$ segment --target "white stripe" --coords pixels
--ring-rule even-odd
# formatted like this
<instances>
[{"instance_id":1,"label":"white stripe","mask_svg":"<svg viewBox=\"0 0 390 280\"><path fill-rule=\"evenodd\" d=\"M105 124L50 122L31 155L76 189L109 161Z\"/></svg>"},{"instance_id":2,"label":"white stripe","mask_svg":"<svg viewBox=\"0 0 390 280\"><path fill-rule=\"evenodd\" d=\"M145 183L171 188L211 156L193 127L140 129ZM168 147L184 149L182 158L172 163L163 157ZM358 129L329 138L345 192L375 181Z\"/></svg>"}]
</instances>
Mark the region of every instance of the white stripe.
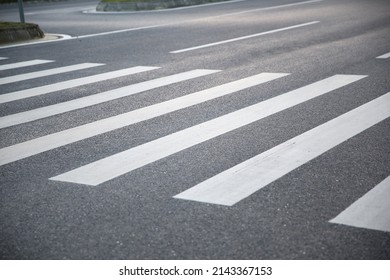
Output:
<instances>
[{"instance_id":1,"label":"white stripe","mask_svg":"<svg viewBox=\"0 0 390 280\"><path fill-rule=\"evenodd\" d=\"M37 65L41 64L55 62L52 60L41 60L35 59L37 60L33 60L21 62L9 64L4 65L0 65L0 71L13 69L30 66Z\"/></svg>"},{"instance_id":2,"label":"white stripe","mask_svg":"<svg viewBox=\"0 0 390 280\"><path fill-rule=\"evenodd\" d=\"M231 39L212 43L207 44L188 48L174 51L169 52L175 54L179 53L186 52L203 48L211 47L214 46L233 42L243 40L260 36L279 32L289 30L315 24L320 22L318 21L311 21L313 22L309 22L292 26L282 28L268 31L260 33L250 35Z\"/></svg>"},{"instance_id":3,"label":"white stripe","mask_svg":"<svg viewBox=\"0 0 390 280\"><path fill-rule=\"evenodd\" d=\"M96 7L93 8L95 9L84 10L83 13L88 14L137 14L156 13L160 13L173 12L179 10L193 9L205 7L210 6L229 4L230 4L247 1L245 0L228 0L230 1L218 2L211 3L205 4L200 4L189 6L185 6L173 8L170 8L151 10L127 11L96 11Z\"/></svg>"},{"instance_id":4,"label":"white stripe","mask_svg":"<svg viewBox=\"0 0 390 280\"><path fill-rule=\"evenodd\" d=\"M214 16L199 18L191 20L187 20L179 22L172 24L165 24L149 26L139 27L121 30L118 30L100 33L84 35L73 37L66 35L61 35L65 37L57 40L43 40L26 43L15 44L3 46L0 47L0 49L11 48L30 45L48 43L52 43L60 41L71 40L86 38L101 36L127 32L142 30L156 28L168 26L180 25L191 22L208 20L223 17L227 17L242 14L276 9L289 7L320 2L323 0L312 0L310 1L306 1L289 4L274 6L255 9L248 10L244 11L225 14Z\"/></svg>"},{"instance_id":5,"label":"white stripe","mask_svg":"<svg viewBox=\"0 0 390 280\"><path fill-rule=\"evenodd\" d=\"M0 104L3 103L9 102L41 95L50 93L75 87L112 79L143 72L160 68L158 67L150 67L139 66L135 67L109 72L86 77L75 79L48 85L18 91L0 95Z\"/></svg>"},{"instance_id":6,"label":"white stripe","mask_svg":"<svg viewBox=\"0 0 390 280\"><path fill-rule=\"evenodd\" d=\"M390 116L390 93L387 94L323 124L258 155L219 174L175 196L177 198L202 202L231 206L302 165L315 158L334 147L383 120Z\"/></svg>"},{"instance_id":7,"label":"white stripe","mask_svg":"<svg viewBox=\"0 0 390 280\"><path fill-rule=\"evenodd\" d=\"M387 178L350 206L336 217L329 222L336 223L356 227L390 232L390 177Z\"/></svg>"},{"instance_id":8,"label":"white stripe","mask_svg":"<svg viewBox=\"0 0 390 280\"><path fill-rule=\"evenodd\" d=\"M198 92L157 104L146 107L116 116L97 121L77 127L73 128L7 147L0 150L0 165L2 165L35 155L47 151L101 134L133 124L172 112L229 94L282 77L288 74L264 73Z\"/></svg>"},{"instance_id":9,"label":"white stripe","mask_svg":"<svg viewBox=\"0 0 390 280\"><path fill-rule=\"evenodd\" d=\"M0 128L4 128L25 123L55 115L103 103L124 97L126 97L152 89L187 80L219 72L219 70L209 70L199 69L152 80L104 92L64 102L49 106L43 107L28 111L6 116L0 118Z\"/></svg>"},{"instance_id":10,"label":"white stripe","mask_svg":"<svg viewBox=\"0 0 390 280\"><path fill-rule=\"evenodd\" d=\"M0 60L5 60L9 58L6 57L0 57Z\"/></svg>"},{"instance_id":11,"label":"white stripe","mask_svg":"<svg viewBox=\"0 0 390 280\"><path fill-rule=\"evenodd\" d=\"M147 26L131 28L127 29L111 31L99 33L83 35L78 36L69 38L70 39L79 39L95 37L108 35L122 33L134 31L150 29L164 26L166 25L150 25L152 26Z\"/></svg>"},{"instance_id":12,"label":"white stripe","mask_svg":"<svg viewBox=\"0 0 390 280\"><path fill-rule=\"evenodd\" d=\"M28 41L21 41L10 44L5 44L7 45L0 46L0 49L4 49L11 48L27 46L40 44L51 43L59 42L69 40L75 39L77 38L66 34L45 33L45 37L41 39L39 39ZM22 42L26 42L27 43L22 43Z\"/></svg>"},{"instance_id":13,"label":"white stripe","mask_svg":"<svg viewBox=\"0 0 390 280\"><path fill-rule=\"evenodd\" d=\"M233 130L261 119L326 93L330 91L363 78L364 76L337 75L332 77L265 101L212 120L203 123L155 140L125 151L100 160L52 178L54 180L78 183L89 185L97 185L153 162Z\"/></svg>"},{"instance_id":14,"label":"white stripe","mask_svg":"<svg viewBox=\"0 0 390 280\"><path fill-rule=\"evenodd\" d=\"M223 17L234 16L249 13L265 11L276 9L292 7L296 6L309 4L314 3L321 2L324 0L309 0L311 1L295 2L297 3L286 4L274 6L267 7L254 9L238 12L230 13L217 16L209 17L212 18L216 18Z\"/></svg>"},{"instance_id":15,"label":"white stripe","mask_svg":"<svg viewBox=\"0 0 390 280\"><path fill-rule=\"evenodd\" d=\"M386 59L390 57L390 52L388 53L387 53L383 55L377 57L377 58L382 59Z\"/></svg>"},{"instance_id":16,"label":"white stripe","mask_svg":"<svg viewBox=\"0 0 390 280\"><path fill-rule=\"evenodd\" d=\"M62 67L46 70L17 75L8 77L0 78L0 85L17 82L26 80L31 79L43 77L57 74L69 72L99 66L103 65L105 64L89 63L81 63L83 64L79 64L68 66Z\"/></svg>"}]
</instances>

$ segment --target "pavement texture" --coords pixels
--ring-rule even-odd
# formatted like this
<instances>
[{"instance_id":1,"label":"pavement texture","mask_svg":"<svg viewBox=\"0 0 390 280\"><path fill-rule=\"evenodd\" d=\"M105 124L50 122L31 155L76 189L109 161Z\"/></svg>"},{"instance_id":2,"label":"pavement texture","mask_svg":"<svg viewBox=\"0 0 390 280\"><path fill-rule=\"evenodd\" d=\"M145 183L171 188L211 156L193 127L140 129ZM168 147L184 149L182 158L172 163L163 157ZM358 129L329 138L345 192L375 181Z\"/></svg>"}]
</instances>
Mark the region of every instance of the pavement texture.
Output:
<instances>
[{"instance_id":1,"label":"pavement texture","mask_svg":"<svg viewBox=\"0 0 390 280\"><path fill-rule=\"evenodd\" d=\"M1 65L15 68L0 72L3 81L19 75L29 74L84 63L105 64L96 67L0 85L0 92L7 94L137 66L154 66L160 69L79 86L0 105L0 112L2 117L64 102L195 69L214 69L220 72L27 123L0 129L0 147L4 148L41 137L170 100L265 72L291 74L280 79L89 138L1 166L0 173L0 259L386 259L390 259L390 233L329 222L390 175L390 118L382 121L294 170L231 207L178 199L174 196L234 166L390 92L390 75L389 60L376 58L390 52L389 29L389 0L325 0L296 5L296 0L249 0L186 9L116 14L83 13L96 7L98 1L72 1L55 4L26 5L26 19L38 23L45 32L72 35L68 40L55 40L41 44L16 46L0 49ZM191 147L96 186L55 181L48 179L79 167L186 129L330 77L335 75L366 75L364 79ZM319 23L179 53L173 51L257 34L314 21ZM0 11L0 17L8 21L17 20L17 9L10 8ZM44 59L45 63L16 68L20 63Z\"/></svg>"},{"instance_id":2,"label":"pavement texture","mask_svg":"<svg viewBox=\"0 0 390 280\"><path fill-rule=\"evenodd\" d=\"M230 1L228 0L169 0L167 1L162 0L158 1L141 1L135 2L137 1L127 2L105 2L103 1L98 4L96 8L97 11L128 11L135 10L133 11L146 10L154 10L172 8L203 4L210 3L220 2L225 1Z\"/></svg>"}]
</instances>

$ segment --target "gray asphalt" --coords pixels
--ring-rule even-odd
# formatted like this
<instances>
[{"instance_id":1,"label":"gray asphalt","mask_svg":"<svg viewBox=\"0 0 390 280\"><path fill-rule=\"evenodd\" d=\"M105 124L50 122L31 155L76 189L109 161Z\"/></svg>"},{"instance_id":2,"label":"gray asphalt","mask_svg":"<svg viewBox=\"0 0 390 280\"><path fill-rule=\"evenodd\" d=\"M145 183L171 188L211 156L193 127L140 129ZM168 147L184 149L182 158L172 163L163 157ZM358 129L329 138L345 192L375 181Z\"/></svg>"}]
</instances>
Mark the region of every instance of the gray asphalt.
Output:
<instances>
[{"instance_id":1,"label":"gray asphalt","mask_svg":"<svg viewBox=\"0 0 390 280\"><path fill-rule=\"evenodd\" d=\"M38 97L0 104L0 117L168 75L195 69L217 69L221 72L87 108L0 130L0 148L184 95L263 72L292 73L286 77L227 96L88 139L5 165L0 167L0 258L5 259L390 259L390 233L330 223L333 218L390 175L390 119L383 121L298 168L231 207L173 199L175 195L239 163L341 115L390 91L390 59L375 59L390 51L390 3L385 0L329 0L269 9L264 8L300 2L288 0L247 0L239 2L166 11L118 14L81 13L95 5L98 1L66 1L47 4L30 4L25 6L26 20L38 23L46 33L69 34L73 39L0 49L0 57L9 57L0 64L37 59L56 60L52 65L32 66L0 72L0 77L86 62L106 64L99 67L4 85L0 85L0 92L4 93L139 65L162 67L157 70L84 86ZM97 160L312 83L337 74L369 75L365 79L182 151L95 187L53 181L49 178ZM320 23L290 30L177 54L169 53L176 50L249 35L312 21ZM0 20L17 20L17 10L15 5L2 5L0 9ZM145 29L106 34L100 33L145 27Z\"/></svg>"}]
</instances>

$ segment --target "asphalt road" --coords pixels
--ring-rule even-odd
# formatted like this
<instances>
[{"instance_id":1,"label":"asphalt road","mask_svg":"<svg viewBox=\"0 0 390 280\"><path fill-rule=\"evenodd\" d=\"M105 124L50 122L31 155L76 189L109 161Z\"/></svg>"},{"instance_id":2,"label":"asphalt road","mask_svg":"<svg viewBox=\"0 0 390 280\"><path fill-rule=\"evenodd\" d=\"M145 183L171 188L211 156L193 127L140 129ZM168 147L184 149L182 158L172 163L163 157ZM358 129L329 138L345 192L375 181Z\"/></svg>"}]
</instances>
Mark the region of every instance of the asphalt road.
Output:
<instances>
[{"instance_id":1,"label":"asphalt road","mask_svg":"<svg viewBox=\"0 0 390 280\"><path fill-rule=\"evenodd\" d=\"M70 35L64 39L36 44L0 47L0 255L2 259L390 259L389 175L390 171L390 56L390 3L386 0L325 0L321 1L263 0L246 0L220 4L165 11L112 14L102 14L90 12L98 1L71 1L25 5L26 21L38 23L45 32ZM15 5L2 5L0 9L0 20L18 20L18 12ZM118 74L120 70L129 68L132 74ZM108 76L95 76L115 71Z\"/></svg>"}]
</instances>

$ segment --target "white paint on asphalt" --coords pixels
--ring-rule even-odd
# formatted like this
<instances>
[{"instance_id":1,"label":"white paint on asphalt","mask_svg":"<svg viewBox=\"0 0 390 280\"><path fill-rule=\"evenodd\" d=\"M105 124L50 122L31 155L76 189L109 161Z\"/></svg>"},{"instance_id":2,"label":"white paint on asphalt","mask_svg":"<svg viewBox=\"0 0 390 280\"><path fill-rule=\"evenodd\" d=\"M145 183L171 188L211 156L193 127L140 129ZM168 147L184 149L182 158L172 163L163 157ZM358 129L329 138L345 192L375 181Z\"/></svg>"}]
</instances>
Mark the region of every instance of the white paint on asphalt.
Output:
<instances>
[{"instance_id":1,"label":"white paint on asphalt","mask_svg":"<svg viewBox=\"0 0 390 280\"><path fill-rule=\"evenodd\" d=\"M390 93L389 93L342 115L281 144L229 169L175 196L175 198L222 205L231 206L285 175L336 146L376 124L384 120L390 116Z\"/></svg>"},{"instance_id":2,"label":"white paint on asphalt","mask_svg":"<svg viewBox=\"0 0 390 280\"><path fill-rule=\"evenodd\" d=\"M322 0L309 0L311 1L295 2L297 3L286 4L274 6L260 8L247 10L238 12L224 14L216 16L208 17L206 19L212 18L216 18L233 16L250 13L259 12L277 9L286 8L303 5L315 3L324 1Z\"/></svg>"},{"instance_id":3,"label":"white paint on asphalt","mask_svg":"<svg viewBox=\"0 0 390 280\"><path fill-rule=\"evenodd\" d=\"M0 60L5 60L9 58L6 57L0 57Z\"/></svg>"},{"instance_id":4,"label":"white paint on asphalt","mask_svg":"<svg viewBox=\"0 0 390 280\"><path fill-rule=\"evenodd\" d=\"M155 13L172 12L180 10L193 9L199 8L207 6L212 6L228 4L247 1L245 0L230 0L232 1L219 2L204 4L200 4L196 5L171 8L153 10L149 10L127 11L96 11L96 6L92 9L88 9L83 11L83 13L88 14L96 14L107 15L112 14L110 15L121 14L134 14L151 13Z\"/></svg>"},{"instance_id":5,"label":"white paint on asphalt","mask_svg":"<svg viewBox=\"0 0 390 280\"><path fill-rule=\"evenodd\" d=\"M12 76L0 78L0 85L6 84L23 81L31 79L44 77L52 75L70 72L85 69L104 65L105 64L91 63L81 63L83 64L79 64L68 66L56 68L34 72Z\"/></svg>"},{"instance_id":6,"label":"white paint on asphalt","mask_svg":"<svg viewBox=\"0 0 390 280\"><path fill-rule=\"evenodd\" d=\"M311 99L361 79L366 76L350 75L337 75L332 77L281 95L234 112L197 125L141 145L102 159L65 173L51 178L53 180L76 183L95 186L136 169L211 139L274 114Z\"/></svg>"},{"instance_id":7,"label":"white paint on asphalt","mask_svg":"<svg viewBox=\"0 0 390 280\"><path fill-rule=\"evenodd\" d=\"M85 139L111 131L175 111L217 98L276 79L286 76L289 74L273 73L263 73L258 75L253 76L215 87L187 95L171 100L146 107L126 113L87 124L48 135L28 141L4 148L0 149L0 165L2 165L22 159Z\"/></svg>"},{"instance_id":8,"label":"white paint on asphalt","mask_svg":"<svg viewBox=\"0 0 390 280\"><path fill-rule=\"evenodd\" d=\"M75 39L76 38L66 34L59 34L45 33L45 37L41 39L36 39L30 40L26 42L19 42L7 44L0 46L0 49L5 49L10 48L27 46L32 45L48 43L64 41L65 40Z\"/></svg>"},{"instance_id":9,"label":"white paint on asphalt","mask_svg":"<svg viewBox=\"0 0 390 280\"><path fill-rule=\"evenodd\" d=\"M369 229L384 231L390 232L390 176L383 181L359 199L329 222L350 226Z\"/></svg>"},{"instance_id":10,"label":"white paint on asphalt","mask_svg":"<svg viewBox=\"0 0 390 280\"><path fill-rule=\"evenodd\" d=\"M204 48L211 47L224 44L252 38L261 36L275 33L284 31L298 28L302 27L319 23L319 21L311 21L313 22L309 22L301 24L291 26L277 29L259 33L240 37L235 38L221 41L202 45L197 46L183 49L174 51L169 52L173 54L174 54L186 52Z\"/></svg>"},{"instance_id":11,"label":"white paint on asphalt","mask_svg":"<svg viewBox=\"0 0 390 280\"><path fill-rule=\"evenodd\" d=\"M33 60L27 61L14 63L2 65L0 65L0 71L8 70L13 69L20 68L24 67L37 65L54 62L53 60L43 60L35 59L37 60Z\"/></svg>"},{"instance_id":12,"label":"white paint on asphalt","mask_svg":"<svg viewBox=\"0 0 390 280\"><path fill-rule=\"evenodd\" d=\"M70 39L80 39L94 37L109 35L115 34L128 32L142 30L150 29L160 27L166 25L150 25L152 26L147 26L131 28L127 29L111 31L99 33L84 35L77 36L69 38Z\"/></svg>"},{"instance_id":13,"label":"white paint on asphalt","mask_svg":"<svg viewBox=\"0 0 390 280\"><path fill-rule=\"evenodd\" d=\"M390 52L388 53L387 53L383 55L376 57L379 59L385 59L390 58Z\"/></svg>"},{"instance_id":14,"label":"white paint on asphalt","mask_svg":"<svg viewBox=\"0 0 390 280\"><path fill-rule=\"evenodd\" d=\"M96 5L90 6L92 5L87 5L89 6L83 6L66 8L62 8L48 9L40 11L29 12L25 12L25 15L30 15L28 16L34 15L51 14L61 14L63 15L65 13L74 13L81 12L85 10L90 10L94 8L96 9Z\"/></svg>"},{"instance_id":15,"label":"white paint on asphalt","mask_svg":"<svg viewBox=\"0 0 390 280\"><path fill-rule=\"evenodd\" d=\"M0 118L0 128L4 128L48 117L99 104L121 98L126 97L152 89L195 78L219 72L219 70L212 70L199 69L190 71L144 82L96 94L68 101L27 111L6 116Z\"/></svg>"},{"instance_id":16,"label":"white paint on asphalt","mask_svg":"<svg viewBox=\"0 0 390 280\"><path fill-rule=\"evenodd\" d=\"M191 22L207 20L216 18L233 16L248 13L258 12L276 9L285 8L302 5L320 2L324 0L313 0L309 1L306 1L288 4L254 9L231 13L213 16L193 19L189 20L185 20L180 22L163 24L146 26L130 28L129 29L117 30L99 33L83 35L73 37L68 35L62 34L57 34L61 37L57 40L35 40L31 42L27 43L14 44L2 46L1 45L0 49L17 47L31 45L35 44L50 43L61 41L63 41L79 39L95 37L108 35L134 31L143 30L168 26L180 25Z\"/></svg>"},{"instance_id":17,"label":"white paint on asphalt","mask_svg":"<svg viewBox=\"0 0 390 280\"><path fill-rule=\"evenodd\" d=\"M104 73L71 80L56 83L38 87L18 91L0 95L0 104L3 103L14 101L55 92L62 90L68 89L93 83L121 77L134 74L152 70L160 68L158 67L152 67L139 66L105 73Z\"/></svg>"}]
</instances>

